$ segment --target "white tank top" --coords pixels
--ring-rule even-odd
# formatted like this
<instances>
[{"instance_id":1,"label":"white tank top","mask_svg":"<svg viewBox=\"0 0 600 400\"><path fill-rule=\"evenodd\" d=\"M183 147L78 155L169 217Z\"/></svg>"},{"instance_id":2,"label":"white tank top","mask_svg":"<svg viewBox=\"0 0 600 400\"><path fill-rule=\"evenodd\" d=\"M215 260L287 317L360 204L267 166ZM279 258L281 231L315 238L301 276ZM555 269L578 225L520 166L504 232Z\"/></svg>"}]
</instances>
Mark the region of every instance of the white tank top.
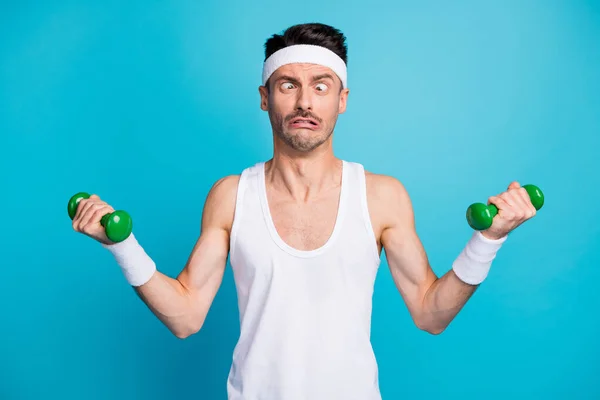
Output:
<instances>
[{"instance_id":1,"label":"white tank top","mask_svg":"<svg viewBox=\"0 0 600 400\"><path fill-rule=\"evenodd\" d=\"M370 342L372 295L380 258L368 211L364 169L361 164L343 161L340 201L335 226L329 240L320 248L309 251L295 249L284 242L275 229L267 202L264 163L259 163L244 170L240 177L230 243L230 259L237 292L240 317L240 336L234 351L227 384L228 400L381 400L376 359Z\"/></svg>"}]
</instances>

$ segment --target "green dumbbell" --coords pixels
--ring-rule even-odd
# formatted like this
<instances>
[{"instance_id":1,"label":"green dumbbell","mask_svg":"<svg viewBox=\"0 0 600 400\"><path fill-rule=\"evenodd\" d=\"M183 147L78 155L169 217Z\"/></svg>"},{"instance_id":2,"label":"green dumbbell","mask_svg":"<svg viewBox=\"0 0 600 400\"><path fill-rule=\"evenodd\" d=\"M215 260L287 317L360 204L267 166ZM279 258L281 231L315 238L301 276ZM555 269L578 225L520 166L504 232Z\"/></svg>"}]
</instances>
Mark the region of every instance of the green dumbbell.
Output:
<instances>
[{"instance_id":1,"label":"green dumbbell","mask_svg":"<svg viewBox=\"0 0 600 400\"><path fill-rule=\"evenodd\" d=\"M115 212L105 214L101 219L100 223L105 229L106 235L111 241L116 243L123 241L129 237L132 231L132 220L130 216L126 211L120 210L113 211ZM71 197L68 203L68 213L71 220L75 217L78 205L81 200L89 198L90 194L83 192L79 192Z\"/></svg>"},{"instance_id":2,"label":"green dumbbell","mask_svg":"<svg viewBox=\"0 0 600 400\"><path fill-rule=\"evenodd\" d=\"M468 208L466 212L466 218L469 225L475 230L479 230L479 231L488 229L492 224L493 218L497 215L498 211L497 207L492 204L489 205L481 203L473 203ZM528 184L523 186L523 187L527 192L535 209L537 210L541 209L544 203L544 196L541 190L536 185Z\"/></svg>"}]
</instances>

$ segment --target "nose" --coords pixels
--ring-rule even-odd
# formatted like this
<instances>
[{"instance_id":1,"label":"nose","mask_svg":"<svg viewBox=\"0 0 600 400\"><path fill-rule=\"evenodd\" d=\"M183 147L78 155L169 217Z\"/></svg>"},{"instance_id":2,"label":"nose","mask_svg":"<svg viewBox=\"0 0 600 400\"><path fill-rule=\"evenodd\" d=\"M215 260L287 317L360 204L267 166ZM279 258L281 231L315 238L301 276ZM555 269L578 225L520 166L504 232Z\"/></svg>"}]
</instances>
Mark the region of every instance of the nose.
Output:
<instances>
[{"instance_id":1,"label":"nose","mask_svg":"<svg viewBox=\"0 0 600 400\"><path fill-rule=\"evenodd\" d=\"M312 108L312 101L310 91L310 89L308 88L301 87L298 91L296 106L297 109L302 110L311 110Z\"/></svg>"}]
</instances>

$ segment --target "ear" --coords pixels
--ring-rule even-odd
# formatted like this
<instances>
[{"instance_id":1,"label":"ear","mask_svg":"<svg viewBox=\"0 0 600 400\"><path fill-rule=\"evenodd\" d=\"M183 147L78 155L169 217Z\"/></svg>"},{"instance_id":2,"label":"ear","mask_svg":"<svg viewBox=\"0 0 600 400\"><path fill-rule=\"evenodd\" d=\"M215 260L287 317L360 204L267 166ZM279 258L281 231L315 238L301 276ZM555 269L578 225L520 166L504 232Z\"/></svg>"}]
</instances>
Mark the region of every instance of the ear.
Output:
<instances>
[{"instance_id":1,"label":"ear","mask_svg":"<svg viewBox=\"0 0 600 400\"><path fill-rule=\"evenodd\" d=\"M268 95L267 88L264 86L259 86L259 92L261 99L260 106L263 111L267 111L268 109Z\"/></svg>"},{"instance_id":2,"label":"ear","mask_svg":"<svg viewBox=\"0 0 600 400\"><path fill-rule=\"evenodd\" d=\"M339 114L343 114L346 110L347 106L347 100L349 93L349 89L347 88L341 91L340 95L338 111Z\"/></svg>"}]
</instances>

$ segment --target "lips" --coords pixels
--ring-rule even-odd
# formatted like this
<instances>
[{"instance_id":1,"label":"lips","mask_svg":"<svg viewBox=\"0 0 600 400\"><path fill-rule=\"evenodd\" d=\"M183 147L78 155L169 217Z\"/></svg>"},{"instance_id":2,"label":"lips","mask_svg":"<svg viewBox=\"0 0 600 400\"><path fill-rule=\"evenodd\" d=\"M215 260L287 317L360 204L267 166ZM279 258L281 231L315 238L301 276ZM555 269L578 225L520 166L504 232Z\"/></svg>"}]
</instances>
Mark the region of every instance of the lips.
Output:
<instances>
[{"instance_id":1,"label":"lips","mask_svg":"<svg viewBox=\"0 0 600 400\"><path fill-rule=\"evenodd\" d=\"M313 130L318 128L319 127L319 123L315 120L311 118L305 118L297 117L299 118L295 118L290 121L290 126L293 128L302 128L309 129Z\"/></svg>"}]
</instances>

